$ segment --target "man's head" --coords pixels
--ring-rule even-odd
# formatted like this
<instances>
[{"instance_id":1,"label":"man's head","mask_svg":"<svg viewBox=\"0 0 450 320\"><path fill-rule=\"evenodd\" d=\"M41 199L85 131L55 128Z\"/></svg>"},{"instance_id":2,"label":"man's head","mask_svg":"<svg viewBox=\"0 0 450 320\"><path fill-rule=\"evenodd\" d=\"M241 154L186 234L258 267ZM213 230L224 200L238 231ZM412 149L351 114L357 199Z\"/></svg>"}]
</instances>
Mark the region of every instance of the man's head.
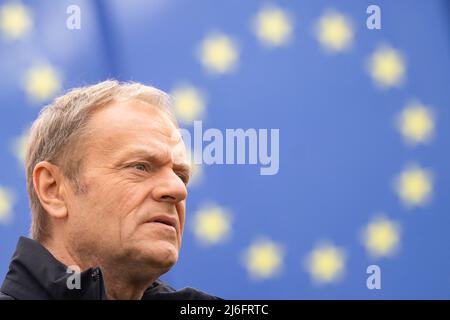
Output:
<instances>
[{"instance_id":1,"label":"man's head","mask_svg":"<svg viewBox=\"0 0 450 320\"><path fill-rule=\"evenodd\" d=\"M113 262L120 266L122 261L132 261L138 269L144 262L166 272L177 261L185 219L186 186L190 173L185 147L178 132L176 121L170 111L170 99L166 94L154 88L135 83L123 84L113 81L106 81L96 85L72 90L45 108L32 126L26 158L27 184L32 210L32 237L40 242L57 241L78 256L91 256L100 264Z\"/></svg>"}]
</instances>

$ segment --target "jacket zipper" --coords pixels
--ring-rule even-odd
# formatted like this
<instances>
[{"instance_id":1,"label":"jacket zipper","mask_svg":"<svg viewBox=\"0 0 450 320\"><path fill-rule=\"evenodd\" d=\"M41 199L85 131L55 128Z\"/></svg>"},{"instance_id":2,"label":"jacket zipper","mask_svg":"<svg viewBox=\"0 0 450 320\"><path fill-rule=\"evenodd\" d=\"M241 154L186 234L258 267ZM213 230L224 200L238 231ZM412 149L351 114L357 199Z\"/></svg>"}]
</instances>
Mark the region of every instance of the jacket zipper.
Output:
<instances>
[{"instance_id":1,"label":"jacket zipper","mask_svg":"<svg viewBox=\"0 0 450 320\"><path fill-rule=\"evenodd\" d=\"M95 268L92 273L92 277L98 284L98 300L101 300L102 298L102 280L101 273L99 269L100 268Z\"/></svg>"}]
</instances>

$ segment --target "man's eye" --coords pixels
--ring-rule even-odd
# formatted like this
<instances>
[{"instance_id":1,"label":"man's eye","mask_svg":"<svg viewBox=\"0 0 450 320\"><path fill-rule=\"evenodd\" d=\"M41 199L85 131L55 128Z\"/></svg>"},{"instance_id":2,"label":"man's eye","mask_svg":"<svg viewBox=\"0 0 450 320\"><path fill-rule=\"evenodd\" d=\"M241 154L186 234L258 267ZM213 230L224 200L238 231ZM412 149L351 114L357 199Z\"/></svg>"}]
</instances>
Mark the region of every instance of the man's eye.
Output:
<instances>
[{"instance_id":1,"label":"man's eye","mask_svg":"<svg viewBox=\"0 0 450 320\"><path fill-rule=\"evenodd\" d=\"M137 163L139 164L135 164L134 167L135 168L138 170L142 171L146 171L147 169L146 165L141 163Z\"/></svg>"}]
</instances>

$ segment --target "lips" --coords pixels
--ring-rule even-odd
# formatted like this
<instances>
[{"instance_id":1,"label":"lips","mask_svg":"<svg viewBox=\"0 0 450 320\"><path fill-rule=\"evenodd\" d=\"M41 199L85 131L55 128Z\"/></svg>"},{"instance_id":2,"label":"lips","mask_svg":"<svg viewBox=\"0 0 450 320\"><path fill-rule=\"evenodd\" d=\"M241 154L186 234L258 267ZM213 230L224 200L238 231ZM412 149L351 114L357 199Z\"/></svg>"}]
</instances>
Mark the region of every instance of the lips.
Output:
<instances>
[{"instance_id":1,"label":"lips","mask_svg":"<svg viewBox=\"0 0 450 320\"><path fill-rule=\"evenodd\" d=\"M176 231L177 229L177 219L173 217L166 215L160 215L152 218L148 221L146 222L151 223L159 223L173 227Z\"/></svg>"}]
</instances>

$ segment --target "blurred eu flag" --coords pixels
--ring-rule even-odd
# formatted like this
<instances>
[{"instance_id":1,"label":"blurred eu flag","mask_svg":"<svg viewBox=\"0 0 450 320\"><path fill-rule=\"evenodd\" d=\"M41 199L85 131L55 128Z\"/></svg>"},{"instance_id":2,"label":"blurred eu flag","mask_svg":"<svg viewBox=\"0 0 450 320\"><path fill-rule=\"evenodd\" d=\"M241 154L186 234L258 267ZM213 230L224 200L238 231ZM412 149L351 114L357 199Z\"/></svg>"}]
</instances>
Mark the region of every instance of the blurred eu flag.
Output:
<instances>
[{"instance_id":1,"label":"blurred eu flag","mask_svg":"<svg viewBox=\"0 0 450 320\"><path fill-rule=\"evenodd\" d=\"M0 277L5 274L18 237L29 233L30 216L23 165L28 128L44 105L69 88L94 83L111 77L150 84L171 93L174 99L174 109L183 127L191 130L193 121L199 118L207 128L276 128L280 130L279 172L271 176L261 175L255 165L196 165L187 208L187 222L180 261L164 278L175 287L192 286L228 299L375 299L448 298L450 294L450 142L450 5L445 1L311 1L211 1L164 0L96 1L92 0L32 1L2 0L0 8Z\"/></svg>"}]
</instances>

